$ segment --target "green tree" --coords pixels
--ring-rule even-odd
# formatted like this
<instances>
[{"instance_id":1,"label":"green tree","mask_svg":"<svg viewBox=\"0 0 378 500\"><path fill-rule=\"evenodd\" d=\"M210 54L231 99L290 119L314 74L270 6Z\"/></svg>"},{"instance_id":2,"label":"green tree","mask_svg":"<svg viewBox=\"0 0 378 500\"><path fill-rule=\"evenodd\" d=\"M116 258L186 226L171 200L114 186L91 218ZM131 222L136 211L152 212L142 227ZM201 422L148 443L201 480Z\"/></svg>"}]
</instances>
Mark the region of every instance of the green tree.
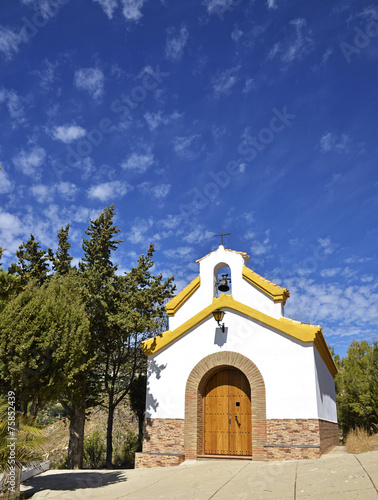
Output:
<instances>
[{"instance_id":1,"label":"green tree","mask_svg":"<svg viewBox=\"0 0 378 500\"><path fill-rule=\"evenodd\" d=\"M104 372L101 378L104 382L104 388L107 398L103 404L108 410L107 433L107 452L106 463L108 467L112 467L112 436L114 413L116 408L129 393L134 381L146 374L146 358L140 347L141 342L162 330L162 326L165 321L165 310L164 303L166 299L172 297L174 288L172 277L164 281L162 275L155 276L150 272L153 265L154 246L150 245L147 254L139 257L137 266L124 276L115 277L114 284L114 302L117 307L108 317L110 327L107 342L103 345L102 356L104 360Z\"/></svg>"},{"instance_id":2,"label":"green tree","mask_svg":"<svg viewBox=\"0 0 378 500\"><path fill-rule=\"evenodd\" d=\"M338 418L344 437L349 430L358 427L362 427L369 431L377 419L377 415L374 410L374 399L372 394L373 366L373 348L372 344L366 341L357 341L353 340L348 349L346 357L342 359L338 375L336 377L336 388L337 398Z\"/></svg>"},{"instance_id":3,"label":"green tree","mask_svg":"<svg viewBox=\"0 0 378 500\"><path fill-rule=\"evenodd\" d=\"M81 287L78 273L72 272L65 276L53 278L40 288L32 282L14 299L8 303L0 317L0 376L10 390L17 390L18 399L22 402L21 409L25 412L29 401L33 402L32 413L36 414L39 408L48 402L60 399L70 418L70 450L82 447L82 435L84 431L85 409L89 398L92 381L90 375L96 360L92 355L89 323L80 291Z\"/></svg>"},{"instance_id":4,"label":"green tree","mask_svg":"<svg viewBox=\"0 0 378 500\"><path fill-rule=\"evenodd\" d=\"M20 276L23 284L27 284L30 280L34 280L38 285L42 285L47 280L49 269L48 261L49 259L47 250L40 248L40 244L34 237L32 233L29 240L25 243L22 243L16 253L18 260L17 264L12 263L8 270L12 274L16 274Z\"/></svg>"},{"instance_id":5,"label":"green tree","mask_svg":"<svg viewBox=\"0 0 378 500\"><path fill-rule=\"evenodd\" d=\"M52 263L53 270L57 276L62 276L68 273L71 269L71 264L73 257L69 255L69 251L71 247L68 238L69 230L71 226L68 223L65 228L61 227L60 231L58 233L58 249L54 255L53 251L50 249L48 250L49 258Z\"/></svg>"},{"instance_id":6,"label":"green tree","mask_svg":"<svg viewBox=\"0 0 378 500\"><path fill-rule=\"evenodd\" d=\"M375 431L378 432L378 340L373 341L372 365L372 370L371 377L370 390L372 402L373 416L372 423L375 427Z\"/></svg>"}]
</instances>

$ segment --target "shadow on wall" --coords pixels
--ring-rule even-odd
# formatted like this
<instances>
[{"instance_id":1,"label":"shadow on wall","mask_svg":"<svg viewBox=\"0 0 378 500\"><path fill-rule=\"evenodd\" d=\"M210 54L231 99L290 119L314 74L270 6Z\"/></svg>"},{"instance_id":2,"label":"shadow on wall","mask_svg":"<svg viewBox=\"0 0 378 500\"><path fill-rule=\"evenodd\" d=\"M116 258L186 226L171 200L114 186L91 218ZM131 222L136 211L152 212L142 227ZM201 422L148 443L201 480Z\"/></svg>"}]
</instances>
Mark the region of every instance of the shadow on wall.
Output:
<instances>
[{"instance_id":1,"label":"shadow on wall","mask_svg":"<svg viewBox=\"0 0 378 500\"><path fill-rule=\"evenodd\" d=\"M214 344L220 346L218 347L222 347L227 341L228 331L228 327L225 327L223 333L222 328L217 327L215 333Z\"/></svg>"},{"instance_id":2,"label":"shadow on wall","mask_svg":"<svg viewBox=\"0 0 378 500\"><path fill-rule=\"evenodd\" d=\"M147 373L147 377L146 400L146 414L145 412L146 418L151 417L151 411L156 412L159 405L159 403L156 398L152 394L150 385L151 375L155 374L156 379L160 379L162 371L166 368L167 364L162 364L160 365L153 359L149 360Z\"/></svg>"}]
</instances>

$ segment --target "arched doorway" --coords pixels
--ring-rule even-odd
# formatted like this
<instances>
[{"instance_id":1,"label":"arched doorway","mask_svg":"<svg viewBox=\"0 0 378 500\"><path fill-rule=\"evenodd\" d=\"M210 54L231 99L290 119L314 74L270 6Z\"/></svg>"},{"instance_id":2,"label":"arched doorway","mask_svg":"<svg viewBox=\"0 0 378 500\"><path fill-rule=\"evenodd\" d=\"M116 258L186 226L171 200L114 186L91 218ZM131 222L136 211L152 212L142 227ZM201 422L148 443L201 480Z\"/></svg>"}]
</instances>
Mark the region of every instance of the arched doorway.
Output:
<instances>
[{"instance_id":1,"label":"arched doorway","mask_svg":"<svg viewBox=\"0 0 378 500\"><path fill-rule=\"evenodd\" d=\"M228 367L215 372L208 381L204 392L203 401L203 442L205 455L229 455L252 456L251 407L251 391L249 382L245 375L238 369Z\"/></svg>"},{"instance_id":2,"label":"arched doorway","mask_svg":"<svg viewBox=\"0 0 378 500\"><path fill-rule=\"evenodd\" d=\"M264 445L267 439L266 422L266 409L265 386L263 378L257 366L248 358L237 352L223 351L208 355L198 362L193 368L188 378L186 386L185 407L184 442L185 459L195 459L203 454L204 450L203 441L204 434L203 429L203 403L207 383L214 373L224 369L234 368L241 371L247 377L251 392L251 406L252 412L251 416L252 438L252 460L264 460Z\"/></svg>"}]
</instances>

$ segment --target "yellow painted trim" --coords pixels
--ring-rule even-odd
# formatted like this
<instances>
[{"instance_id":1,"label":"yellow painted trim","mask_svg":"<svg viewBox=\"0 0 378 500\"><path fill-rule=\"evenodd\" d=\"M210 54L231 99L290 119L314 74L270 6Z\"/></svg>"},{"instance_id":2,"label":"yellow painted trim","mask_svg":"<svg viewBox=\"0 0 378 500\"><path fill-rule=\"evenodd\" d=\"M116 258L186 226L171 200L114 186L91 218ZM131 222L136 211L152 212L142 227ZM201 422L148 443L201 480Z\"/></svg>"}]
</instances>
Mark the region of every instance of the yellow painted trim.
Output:
<instances>
[{"instance_id":1,"label":"yellow painted trim","mask_svg":"<svg viewBox=\"0 0 378 500\"><path fill-rule=\"evenodd\" d=\"M173 316L177 311L189 298L200 286L200 276L198 276L178 294L166 304L166 308L168 316Z\"/></svg>"},{"instance_id":2,"label":"yellow painted trim","mask_svg":"<svg viewBox=\"0 0 378 500\"><path fill-rule=\"evenodd\" d=\"M242 277L247 281L268 295L275 303L280 302L285 305L287 299L290 295L289 290L273 283L273 282L267 280L247 267L243 265Z\"/></svg>"},{"instance_id":3,"label":"yellow painted trim","mask_svg":"<svg viewBox=\"0 0 378 500\"><path fill-rule=\"evenodd\" d=\"M333 377L337 374L337 369L324 338L321 326L306 324L283 317L279 319L273 318L263 313L234 300L231 295L222 294L219 298L214 298L212 303L173 331L169 330L157 336L142 343L143 352L147 355L151 355L156 353L207 318L214 311L219 308L224 308L234 310L303 342L308 343L312 342L315 346Z\"/></svg>"}]
</instances>

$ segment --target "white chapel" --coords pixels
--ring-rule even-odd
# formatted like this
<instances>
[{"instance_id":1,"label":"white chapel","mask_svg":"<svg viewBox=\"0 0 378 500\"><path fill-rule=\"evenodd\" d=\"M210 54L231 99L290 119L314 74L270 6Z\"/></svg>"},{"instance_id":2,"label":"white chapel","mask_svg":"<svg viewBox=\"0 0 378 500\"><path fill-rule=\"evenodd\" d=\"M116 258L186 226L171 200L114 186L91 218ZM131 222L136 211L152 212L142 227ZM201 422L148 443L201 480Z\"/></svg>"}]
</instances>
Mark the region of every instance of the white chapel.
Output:
<instances>
[{"instance_id":1,"label":"white chapel","mask_svg":"<svg viewBox=\"0 0 378 500\"><path fill-rule=\"evenodd\" d=\"M337 371L320 326L303 323L284 317L284 305L289 296L288 290L269 281L247 267L249 256L244 252L230 250L221 245L217 249L199 260L199 275L166 305L169 322L169 330L145 342L142 347L148 358L147 391L143 451L136 456L136 467L173 466L187 459L234 457L265 461L316 458L339 442L334 380Z\"/></svg>"}]
</instances>

